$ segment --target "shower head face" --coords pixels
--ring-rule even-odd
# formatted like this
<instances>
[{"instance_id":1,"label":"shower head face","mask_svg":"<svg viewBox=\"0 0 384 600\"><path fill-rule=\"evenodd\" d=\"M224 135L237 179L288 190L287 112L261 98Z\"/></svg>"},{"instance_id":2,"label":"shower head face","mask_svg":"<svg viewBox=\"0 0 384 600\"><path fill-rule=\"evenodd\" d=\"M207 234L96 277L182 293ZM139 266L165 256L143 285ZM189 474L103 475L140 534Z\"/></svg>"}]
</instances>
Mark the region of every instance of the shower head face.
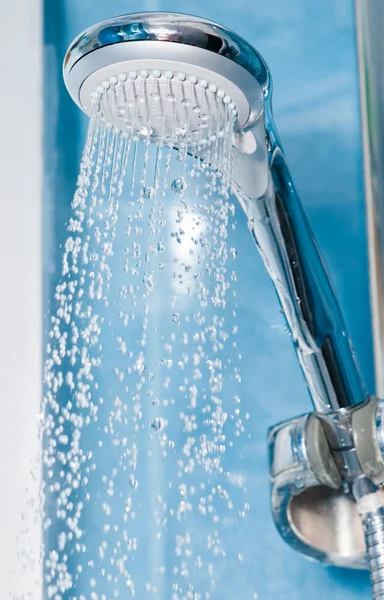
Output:
<instances>
[{"instance_id":1,"label":"shower head face","mask_svg":"<svg viewBox=\"0 0 384 600\"><path fill-rule=\"evenodd\" d=\"M107 123L123 134L156 143L161 143L192 147L204 145L217 137L221 137L231 128L238 113L235 104L229 96L215 85L180 72L154 70L150 72L145 70L120 73L117 78L113 76L106 80L92 92L92 76L83 91L85 98L90 96L96 100Z\"/></svg>"},{"instance_id":2,"label":"shower head face","mask_svg":"<svg viewBox=\"0 0 384 600\"><path fill-rule=\"evenodd\" d=\"M235 117L235 130L239 131L256 120L263 112L264 98L269 92L270 79L268 70L261 56L240 37L216 23L185 15L165 13L142 13L119 17L97 24L80 35L70 46L64 61L64 79L69 92L76 103L90 116L92 108L92 96L103 95L108 120L120 131L128 133L134 125L137 135L147 136L149 126L152 140L174 135L177 130L188 137L188 144L198 143L208 135L220 135L225 127L229 105L231 114Z\"/></svg>"}]
</instances>

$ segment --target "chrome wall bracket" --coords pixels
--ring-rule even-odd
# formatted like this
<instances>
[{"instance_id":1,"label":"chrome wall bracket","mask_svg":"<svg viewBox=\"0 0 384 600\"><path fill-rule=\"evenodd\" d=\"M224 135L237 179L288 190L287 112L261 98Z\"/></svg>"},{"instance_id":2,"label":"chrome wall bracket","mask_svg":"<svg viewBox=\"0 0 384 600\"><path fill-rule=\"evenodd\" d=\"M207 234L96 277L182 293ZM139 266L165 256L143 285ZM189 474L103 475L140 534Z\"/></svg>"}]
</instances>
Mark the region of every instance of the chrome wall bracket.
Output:
<instances>
[{"instance_id":1,"label":"chrome wall bracket","mask_svg":"<svg viewBox=\"0 0 384 600\"><path fill-rule=\"evenodd\" d=\"M356 568L367 568L365 539L360 514L352 493L352 483L364 476L378 485L381 493L380 485L384 482L384 453L383 436L384 402L370 396L364 403L326 414L310 413L279 424L270 429L268 438L270 455L271 498L273 518L280 534L293 548L309 558L337 566Z\"/></svg>"}]
</instances>

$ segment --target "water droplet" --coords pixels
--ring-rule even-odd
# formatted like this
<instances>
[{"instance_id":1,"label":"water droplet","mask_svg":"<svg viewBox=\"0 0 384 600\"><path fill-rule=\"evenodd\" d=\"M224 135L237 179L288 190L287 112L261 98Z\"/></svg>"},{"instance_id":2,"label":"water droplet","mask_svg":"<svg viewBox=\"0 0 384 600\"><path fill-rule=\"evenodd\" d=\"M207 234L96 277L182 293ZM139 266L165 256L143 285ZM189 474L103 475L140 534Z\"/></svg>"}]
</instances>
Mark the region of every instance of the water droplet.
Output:
<instances>
[{"instance_id":1,"label":"water droplet","mask_svg":"<svg viewBox=\"0 0 384 600\"><path fill-rule=\"evenodd\" d=\"M174 103L176 100L176 96L173 94L168 94L167 98L169 102Z\"/></svg>"},{"instance_id":2,"label":"water droplet","mask_svg":"<svg viewBox=\"0 0 384 600\"><path fill-rule=\"evenodd\" d=\"M180 322L180 314L178 313L174 313L172 317L172 322L176 324L179 324Z\"/></svg>"},{"instance_id":3,"label":"water droplet","mask_svg":"<svg viewBox=\"0 0 384 600\"><path fill-rule=\"evenodd\" d=\"M186 128L183 124L183 126L175 128L175 134L178 136L182 136L186 134Z\"/></svg>"},{"instance_id":4,"label":"water droplet","mask_svg":"<svg viewBox=\"0 0 384 600\"><path fill-rule=\"evenodd\" d=\"M150 424L152 428L156 431L161 431L165 428L166 424L166 420L160 417L157 417L151 421Z\"/></svg>"},{"instance_id":5,"label":"water droplet","mask_svg":"<svg viewBox=\"0 0 384 600\"><path fill-rule=\"evenodd\" d=\"M129 478L129 482L132 488L135 490L137 489L139 484L137 479L135 478L133 474L131 474Z\"/></svg>"},{"instance_id":6,"label":"water droplet","mask_svg":"<svg viewBox=\"0 0 384 600\"><path fill-rule=\"evenodd\" d=\"M172 190L174 193L181 194L186 190L187 186L186 182L184 178L181 177L174 180L171 185Z\"/></svg>"},{"instance_id":7,"label":"water droplet","mask_svg":"<svg viewBox=\"0 0 384 600\"><path fill-rule=\"evenodd\" d=\"M148 199L152 197L154 193L154 189L150 186L147 186L143 188L143 194L144 198Z\"/></svg>"},{"instance_id":8,"label":"water droplet","mask_svg":"<svg viewBox=\"0 0 384 600\"><path fill-rule=\"evenodd\" d=\"M122 107L118 107L117 114L118 118L122 119L124 118L126 113L125 108L121 106Z\"/></svg>"}]
</instances>

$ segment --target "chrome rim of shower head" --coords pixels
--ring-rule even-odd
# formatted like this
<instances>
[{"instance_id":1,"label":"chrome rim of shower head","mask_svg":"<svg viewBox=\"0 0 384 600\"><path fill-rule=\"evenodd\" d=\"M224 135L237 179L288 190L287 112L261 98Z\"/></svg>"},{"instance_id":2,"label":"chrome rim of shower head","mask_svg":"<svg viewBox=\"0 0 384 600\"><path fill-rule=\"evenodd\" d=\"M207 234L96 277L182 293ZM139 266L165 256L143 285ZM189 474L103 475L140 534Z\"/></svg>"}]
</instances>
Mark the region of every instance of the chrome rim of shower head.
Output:
<instances>
[{"instance_id":1,"label":"chrome rim of shower head","mask_svg":"<svg viewBox=\"0 0 384 600\"><path fill-rule=\"evenodd\" d=\"M256 121L263 111L265 97L269 95L270 79L268 68L256 50L236 34L217 24L200 18L181 14L159 13L142 13L122 16L102 22L88 29L77 37L71 45L64 60L64 79L68 90L73 99L86 114L90 115L92 110L92 96L105 94L109 110L108 120L121 131L128 131L135 118L140 124L137 134L148 135L147 122L151 119L152 137L156 139L164 135L170 137L171 131L179 130L184 134L186 129L185 105L190 101L199 108L188 117L189 143L201 142L204 133L204 118L210 121L210 133L219 134L224 126L226 112L223 108L223 103L229 104L235 120L235 131L241 131ZM142 104L138 107L130 103L125 89L125 102L121 102L116 96L117 85L127 88L126 80L131 88L129 92L136 98L141 88Z\"/></svg>"}]
</instances>

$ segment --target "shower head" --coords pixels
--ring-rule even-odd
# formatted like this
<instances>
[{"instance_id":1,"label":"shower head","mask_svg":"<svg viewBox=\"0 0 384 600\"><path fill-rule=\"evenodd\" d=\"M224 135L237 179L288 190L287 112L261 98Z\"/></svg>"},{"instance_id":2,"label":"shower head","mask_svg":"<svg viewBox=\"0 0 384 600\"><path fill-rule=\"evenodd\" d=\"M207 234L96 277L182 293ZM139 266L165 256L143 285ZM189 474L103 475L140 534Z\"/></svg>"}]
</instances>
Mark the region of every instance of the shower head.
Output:
<instances>
[{"instance_id":1,"label":"shower head","mask_svg":"<svg viewBox=\"0 0 384 600\"><path fill-rule=\"evenodd\" d=\"M79 35L69 48L64 61L64 79L69 92L74 100L88 115L91 111L91 98L93 94L115 87L117 83L125 84L125 104L123 96L113 98L117 104L110 112L110 121L120 130L128 129L135 115L129 113L129 96L127 80L135 94L145 86L144 99L135 116L138 123L144 123L150 119L155 140L163 131L170 136L175 127L182 130L185 125L185 110L189 99L199 110L191 114L189 128L191 140L205 135L203 115L210 121L210 134L215 135L223 128L224 112L222 104L230 105L231 112L236 118L236 130L240 131L258 119L263 110L264 98L268 91L270 79L267 68L262 58L250 45L235 34L218 24L199 18L180 14L160 13L141 13L111 19L94 26ZM147 128L143 126L144 136Z\"/></svg>"},{"instance_id":2,"label":"shower head","mask_svg":"<svg viewBox=\"0 0 384 600\"><path fill-rule=\"evenodd\" d=\"M64 61L64 80L71 97L86 114L91 115L93 98L99 97L105 117L117 131L156 143L164 141L175 146L186 145L189 153L203 156L208 142L222 136L233 126L233 183L247 196L259 197L266 191L268 184L268 154L265 136L265 113L271 118L271 110L264 110L269 105L271 84L268 68L259 53L243 39L221 25L196 17L181 14L161 13L141 13L118 17L95 25L78 36L69 48Z\"/></svg>"}]
</instances>

